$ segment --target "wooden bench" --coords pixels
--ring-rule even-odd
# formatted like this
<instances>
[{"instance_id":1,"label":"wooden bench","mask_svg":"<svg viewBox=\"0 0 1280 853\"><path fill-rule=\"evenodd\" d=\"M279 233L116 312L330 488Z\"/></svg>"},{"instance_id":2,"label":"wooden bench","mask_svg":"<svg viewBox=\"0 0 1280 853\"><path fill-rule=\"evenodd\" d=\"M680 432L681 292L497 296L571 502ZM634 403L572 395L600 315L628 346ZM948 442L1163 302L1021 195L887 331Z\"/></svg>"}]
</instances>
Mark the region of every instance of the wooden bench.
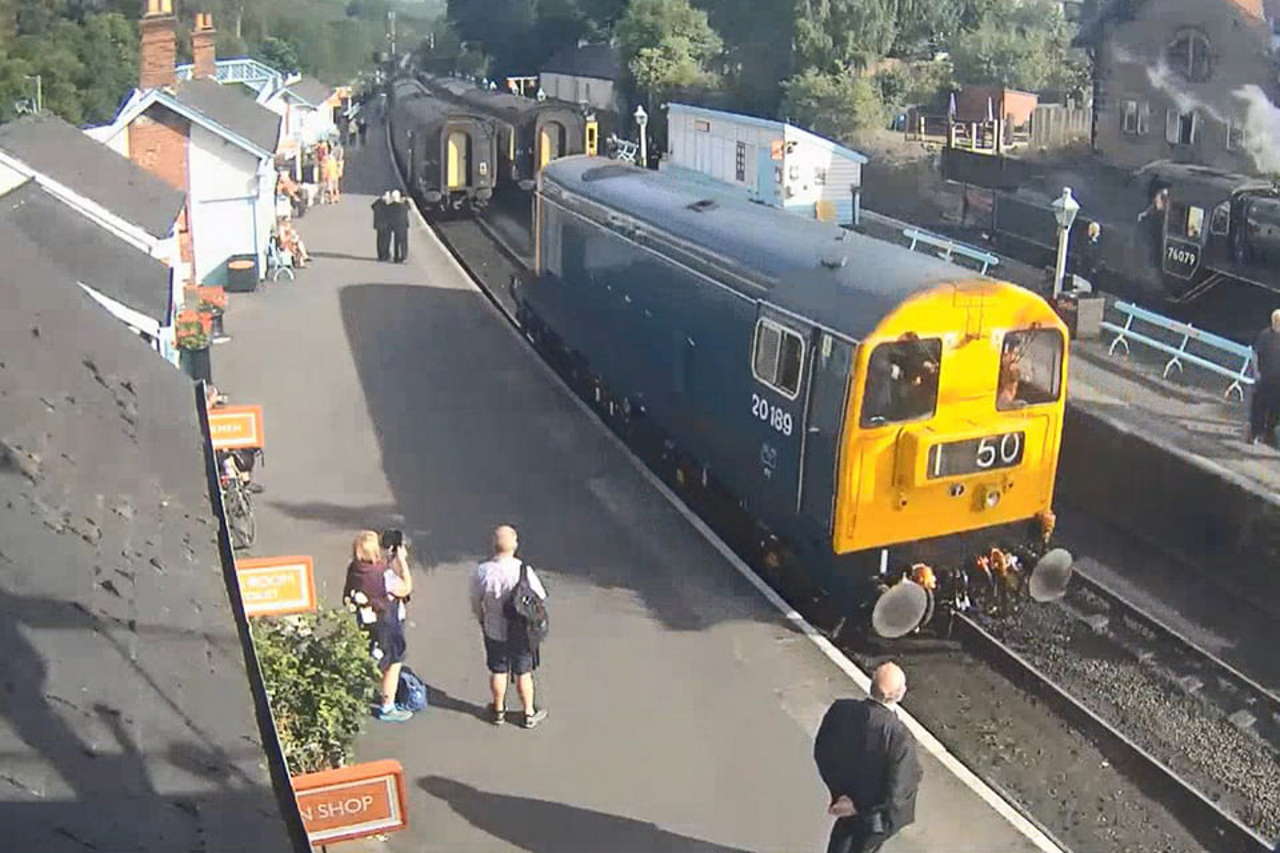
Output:
<instances>
[{"instance_id":1,"label":"wooden bench","mask_svg":"<svg viewBox=\"0 0 1280 853\"><path fill-rule=\"evenodd\" d=\"M910 248L913 252L919 242L940 249L937 255L950 262L953 255L959 255L981 264L981 273L985 275L990 267L998 265L1000 260L996 255L948 238L915 228L907 228L902 231L903 237L911 241Z\"/></svg>"},{"instance_id":2,"label":"wooden bench","mask_svg":"<svg viewBox=\"0 0 1280 853\"><path fill-rule=\"evenodd\" d=\"M1229 397L1233 391L1243 400L1243 385L1254 385L1254 378L1248 374L1253 352L1250 347L1129 303L1117 302L1112 307L1125 317L1123 326L1104 320L1100 326L1117 334L1107 352L1113 354L1117 347L1122 345L1128 355L1130 340L1136 341L1171 356L1161 375L1166 378L1175 366L1182 373L1185 361L1233 380L1223 394ZM1134 328L1135 320L1182 337L1177 345L1153 337ZM1194 341L1207 351L1203 354L1188 352L1188 345Z\"/></svg>"}]
</instances>

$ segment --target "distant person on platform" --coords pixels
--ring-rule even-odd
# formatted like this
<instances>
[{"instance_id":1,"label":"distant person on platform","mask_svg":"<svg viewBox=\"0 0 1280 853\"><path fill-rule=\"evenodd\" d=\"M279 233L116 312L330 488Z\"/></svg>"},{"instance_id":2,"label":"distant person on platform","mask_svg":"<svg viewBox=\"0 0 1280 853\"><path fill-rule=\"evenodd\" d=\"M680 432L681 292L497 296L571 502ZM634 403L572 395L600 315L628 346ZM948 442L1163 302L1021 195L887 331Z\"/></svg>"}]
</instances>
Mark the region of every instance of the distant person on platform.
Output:
<instances>
[{"instance_id":1,"label":"distant person on platform","mask_svg":"<svg viewBox=\"0 0 1280 853\"><path fill-rule=\"evenodd\" d=\"M515 674L517 690L523 706L525 728L533 728L547 716L547 708L535 706L533 673L539 665L539 650L508 621L507 605L521 578L522 570L527 573L528 585L539 598L546 600L546 590L532 568L515 556L519 545L517 532L512 526L502 525L493 532L493 557L477 567L471 583L471 609L482 630L486 661L490 676L492 703L489 708L492 722L499 726L506 722L505 701L510 674Z\"/></svg>"},{"instance_id":2,"label":"distant person on platform","mask_svg":"<svg viewBox=\"0 0 1280 853\"><path fill-rule=\"evenodd\" d=\"M826 853L874 853L894 834L914 821L916 798L922 774L916 753L915 741L898 715L898 705L906 691L906 676L896 664L884 663L874 672L869 699L842 699L834 702L824 717L815 740L814 755L820 775L830 792L829 814L836 818Z\"/></svg>"},{"instance_id":3,"label":"distant person on platform","mask_svg":"<svg viewBox=\"0 0 1280 853\"><path fill-rule=\"evenodd\" d=\"M1280 308L1271 313L1270 325L1258 335L1253 345L1253 369L1255 381L1250 410L1248 441L1253 444L1262 439L1272 446L1276 446L1276 426L1280 410Z\"/></svg>"},{"instance_id":4,"label":"distant person on platform","mask_svg":"<svg viewBox=\"0 0 1280 853\"><path fill-rule=\"evenodd\" d=\"M1074 274L1078 275L1088 281L1096 293L1099 285L1098 278L1102 263L1101 225L1097 222L1090 222L1087 229L1086 240L1077 248Z\"/></svg>"},{"instance_id":5,"label":"distant person on platform","mask_svg":"<svg viewBox=\"0 0 1280 853\"><path fill-rule=\"evenodd\" d=\"M367 121L362 115L356 119L357 135L360 148L364 148L366 140L367 128Z\"/></svg>"},{"instance_id":6,"label":"distant person on platform","mask_svg":"<svg viewBox=\"0 0 1280 853\"><path fill-rule=\"evenodd\" d=\"M390 250L392 230L392 192L388 190L373 202L371 206L373 217L373 227L376 233L376 246L377 260L381 262L389 261L391 257Z\"/></svg>"},{"instance_id":7,"label":"distant person on platform","mask_svg":"<svg viewBox=\"0 0 1280 853\"><path fill-rule=\"evenodd\" d=\"M409 215L409 200L401 196L400 190L393 190L391 195L390 218L390 223L392 234L392 253L394 262L402 263L407 259L408 249Z\"/></svg>"}]
</instances>

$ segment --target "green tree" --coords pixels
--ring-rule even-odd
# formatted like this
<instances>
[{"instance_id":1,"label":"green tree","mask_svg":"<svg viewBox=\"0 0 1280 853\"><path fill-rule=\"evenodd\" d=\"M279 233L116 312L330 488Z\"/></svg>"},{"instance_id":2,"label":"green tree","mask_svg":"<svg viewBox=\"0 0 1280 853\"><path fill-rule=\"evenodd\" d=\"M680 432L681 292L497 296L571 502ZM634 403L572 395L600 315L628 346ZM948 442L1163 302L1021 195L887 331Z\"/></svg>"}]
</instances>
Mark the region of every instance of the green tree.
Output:
<instances>
[{"instance_id":1,"label":"green tree","mask_svg":"<svg viewBox=\"0 0 1280 853\"><path fill-rule=\"evenodd\" d=\"M1045 0L992 0L986 9L983 19L975 29L960 34L952 41L951 54L957 80L962 84L997 85L1032 91L1050 88L1074 89L1080 84L1082 64L1070 49L1071 33L1058 4Z\"/></svg>"},{"instance_id":2,"label":"green tree","mask_svg":"<svg viewBox=\"0 0 1280 853\"><path fill-rule=\"evenodd\" d=\"M813 68L825 73L832 73L851 68L861 68L890 53L898 33L896 0L797 0L795 30L796 67Z\"/></svg>"},{"instance_id":3,"label":"green tree","mask_svg":"<svg viewBox=\"0 0 1280 853\"><path fill-rule=\"evenodd\" d=\"M291 775L339 767L351 761L354 742L369 715L371 698L378 681L377 669L368 653L368 640L346 611L323 609L314 614L254 620L251 627L272 713Z\"/></svg>"},{"instance_id":4,"label":"green tree","mask_svg":"<svg viewBox=\"0 0 1280 853\"><path fill-rule=\"evenodd\" d=\"M856 131L871 127L882 127L886 121L885 109L873 79L847 72L825 73L809 69L784 82L783 116L789 121L823 135L840 140L848 140Z\"/></svg>"},{"instance_id":5,"label":"green tree","mask_svg":"<svg viewBox=\"0 0 1280 853\"><path fill-rule=\"evenodd\" d=\"M298 70L301 66L298 57L298 52L290 41L273 36L268 36L259 44L254 52L255 57L274 69L286 73Z\"/></svg>"},{"instance_id":6,"label":"green tree","mask_svg":"<svg viewBox=\"0 0 1280 853\"><path fill-rule=\"evenodd\" d=\"M681 88L715 85L719 76L707 66L723 51L723 43L719 35L710 27L706 12L692 7L688 0L631 0L624 17L617 23L616 32L624 61L640 90L653 97Z\"/></svg>"}]
</instances>

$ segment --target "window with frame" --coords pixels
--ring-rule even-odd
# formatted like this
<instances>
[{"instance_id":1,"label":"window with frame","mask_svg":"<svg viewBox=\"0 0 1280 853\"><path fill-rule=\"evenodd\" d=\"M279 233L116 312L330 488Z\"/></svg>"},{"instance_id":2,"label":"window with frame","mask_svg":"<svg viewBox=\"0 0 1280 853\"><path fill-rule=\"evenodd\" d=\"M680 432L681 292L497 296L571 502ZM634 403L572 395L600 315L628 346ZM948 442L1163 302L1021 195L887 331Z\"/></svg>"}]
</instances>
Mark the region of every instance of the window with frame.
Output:
<instances>
[{"instance_id":1,"label":"window with frame","mask_svg":"<svg viewBox=\"0 0 1280 853\"><path fill-rule=\"evenodd\" d=\"M1226 236L1229 234L1231 217L1229 200L1220 203L1215 207L1211 217L1210 228L1211 234L1218 236Z\"/></svg>"},{"instance_id":2,"label":"window with frame","mask_svg":"<svg viewBox=\"0 0 1280 853\"><path fill-rule=\"evenodd\" d=\"M709 133L711 129L710 121L705 120L695 119L694 124L694 130L697 132Z\"/></svg>"},{"instance_id":3,"label":"window with frame","mask_svg":"<svg viewBox=\"0 0 1280 853\"><path fill-rule=\"evenodd\" d=\"M996 409L1002 411L1058 401L1061 390L1064 343L1061 333L1055 329L1028 329L1006 333L1003 341L997 387Z\"/></svg>"},{"instance_id":4,"label":"window with frame","mask_svg":"<svg viewBox=\"0 0 1280 853\"><path fill-rule=\"evenodd\" d=\"M1193 30L1187 30L1179 33L1166 49L1165 58L1169 66L1188 80L1195 82L1202 82L1208 79L1211 73L1211 57L1209 40L1203 33Z\"/></svg>"},{"instance_id":5,"label":"window with frame","mask_svg":"<svg viewBox=\"0 0 1280 853\"><path fill-rule=\"evenodd\" d=\"M1135 100L1123 100L1122 105L1122 133L1129 135L1145 135L1149 132L1150 112L1149 102Z\"/></svg>"},{"instance_id":6,"label":"window with frame","mask_svg":"<svg viewBox=\"0 0 1280 853\"><path fill-rule=\"evenodd\" d=\"M1198 117L1195 111L1180 113L1177 109L1169 108L1166 113L1166 139L1168 143L1176 145L1193 145L1198 137Z\"/></svg>"},{"instance_id":7,"label":"window with frame","mask_svg":"<svg viewBox=\"0 0 1280 853\"><path fill-rule=\"evenodd\" d=\"M736 145L735 162L735 177L738 182L746 182L746 142L739 141Z\"/></svg>"},{"instance_id":8,"label":"window with frame","mask_svg":"<svg viewBox=\"0 0 1280 853\"><path fill-rule=\"evenodd\" d=\"M801 335L771 320L762 318L757 321L752 351L752 369L754 378L793 400L798 396L803 369L804 341Z\"/></svg>"},{"instance_id":9,"label":"window with frame","mask_svg":"<svg viewBox=\"0 0 1280 853\"><path fill-rule=\"evenodd\" d=\"M899 340L878 344L869 358L860 422L863 429L931 417L935 411L937 403L942 345L941 338L922 339L910 333Z\"/></svg>"},{"instance_id":10,"label":"window with frame","mask_svg":"<svg viewBox=\"0 0 1280 853\"><path fill-rule=\"evenodd\" d=\"M1235 120L1229 120L1227 126L1227 134L1226 147L1228 151L1237 151L1242 150L1246 147L1247 143L1246 131L1243 123Z\"/></svg>"},{"instance_id":11,"label":"window with frame","mask_svg":"<svg viewBox=\"0 0 1280 853\"><path fill-rule=\"evenodd\" d=\"M1174 201L1169 203L1166 225L1166 233L1170 236L1199 242L1203 232L1205 213L1205 208Z\"/></svg>"}]
</instances>

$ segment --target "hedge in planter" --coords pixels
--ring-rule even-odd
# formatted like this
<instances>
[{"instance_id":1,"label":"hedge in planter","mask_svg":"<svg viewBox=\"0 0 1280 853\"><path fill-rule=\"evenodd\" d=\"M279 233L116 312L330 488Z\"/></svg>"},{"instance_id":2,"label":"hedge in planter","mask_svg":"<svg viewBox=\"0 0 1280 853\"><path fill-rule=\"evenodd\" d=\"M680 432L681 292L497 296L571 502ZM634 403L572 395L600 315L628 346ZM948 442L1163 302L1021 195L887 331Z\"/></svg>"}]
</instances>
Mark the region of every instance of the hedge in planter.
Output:
<instances>
[{"instance_id":1,"label":"hedge in planter","mask_svg":"<svg viewBox=\"0 0 1280 853\"><path fill-rule=\"evenodd\" d=\"M370 715L370 697L379 680L379 673L368 651L368 639L346 611L321 609L318 613L275 618L256 618L251 623L255 646L270 701L271 710L291 776L339 767L351 762L353 744Z\"/></svg>"}]
</instances>

